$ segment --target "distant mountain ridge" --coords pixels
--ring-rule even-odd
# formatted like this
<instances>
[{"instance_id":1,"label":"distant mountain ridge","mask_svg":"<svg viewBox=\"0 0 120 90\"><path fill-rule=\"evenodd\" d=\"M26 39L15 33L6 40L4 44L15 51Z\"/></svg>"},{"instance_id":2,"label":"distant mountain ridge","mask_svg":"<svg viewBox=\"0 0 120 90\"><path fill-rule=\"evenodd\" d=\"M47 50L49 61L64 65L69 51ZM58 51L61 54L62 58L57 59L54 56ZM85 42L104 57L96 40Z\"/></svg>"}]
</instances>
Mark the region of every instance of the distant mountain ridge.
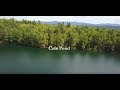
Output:
<instances>
[{"instance_id":1,"label":"distant mountain ridge","mask_svg":"<svg viewBox=\"0 0 120 90\"><path fill-rule=\"evenodd\" d=\"M120 26L120 24L111 24L111 23L104 23L104 24L91 24L91 23L84 23L84 22L75 22L75 21L74 22L69 22L69 23L71 23L71 25L97 25L97 26L99 25L99 26L104 25L104 26ZM46 24L58 24L59 22L58 21L49 21L49 22L43 22L43 21L41 21L42 23L46 23ZM67 24L68 22L64 22L64 24ZM60 21L61 22L61 21Z\"/></svg>"},{"instance_id":2,"label":"distant mountain ridge","mask_svg":"<svg viewBox=\"0 0 120 90\"><path fill-rule=\"evenodd\" d=\"M120 29L120 24L113 24L109 23L99 24L94 24L81 22L77 22L73 21L75 22L69 22L70 23L72 24L70 25L76 25L85 26L98 27L108 28L115 29ZM48 24L58 24L60 22L58 21L53 21L45 22L41 21L41 23ZM64 21L65 26L68 22L65 22Z\"/></svg>"}]
</instances>

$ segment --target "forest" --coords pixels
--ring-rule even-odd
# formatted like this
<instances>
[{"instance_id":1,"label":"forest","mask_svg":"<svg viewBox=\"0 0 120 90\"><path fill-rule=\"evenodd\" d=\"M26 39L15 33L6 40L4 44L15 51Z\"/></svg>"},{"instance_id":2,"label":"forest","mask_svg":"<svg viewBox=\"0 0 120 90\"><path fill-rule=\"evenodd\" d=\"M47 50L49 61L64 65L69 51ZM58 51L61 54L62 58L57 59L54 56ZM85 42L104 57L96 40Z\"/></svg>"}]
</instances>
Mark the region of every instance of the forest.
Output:
<instances>
[{"instance_id":1,"label":"forest","mask_svg":"<svg viewBox=\"0 0 120 90\"><path fill-rule=\"evenodd\" d=\"M65 22L59 23L56 25L54 25L44 24L39 21L39 22L32 21L26 20L18 21L13 18L10 19L0 19L0 45L11 44L27 46L38 47L42 48L44 45L45 47L52 46L58 46L71 47L71 49L75 50L79 50L98 51L111 52L115 52L119 53L120 51L120 30L109 29L96 27L80 26L74 26L69 23L68 22L66 26L64 23Z\"/></svg>"}]
</instances>

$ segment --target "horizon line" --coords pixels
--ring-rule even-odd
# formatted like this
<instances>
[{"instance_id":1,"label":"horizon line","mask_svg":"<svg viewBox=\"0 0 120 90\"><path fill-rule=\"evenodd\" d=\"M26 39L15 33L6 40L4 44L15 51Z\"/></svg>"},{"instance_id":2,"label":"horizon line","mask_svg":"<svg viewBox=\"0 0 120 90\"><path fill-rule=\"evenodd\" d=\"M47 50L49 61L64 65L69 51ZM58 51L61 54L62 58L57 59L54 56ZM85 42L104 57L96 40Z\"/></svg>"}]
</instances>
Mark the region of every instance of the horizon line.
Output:
<instances>
[{"instance_id":1,"label":"horizon line","mask_svg":"<svg viewBox=\"0 0 120 90\"><path fill-rule=\"evenodd\" d=\"M9 20L10 19L14 19L18 21L26 20L30 21L34 21L47 22L69 22L67 23L74 22L80 23L93 24L119 24L120 26L120 23L108 23L110 22L102 23L93 23L85 22L73 21L75 20L71 21L68 21L64 20L66 21L56 20L52 20L54 21L50 20L46 21L47 20L34 20L26 19L24 18L20 20L15 18L0 18L1 19L5 19Z\"/></svg>"}]
</instances>

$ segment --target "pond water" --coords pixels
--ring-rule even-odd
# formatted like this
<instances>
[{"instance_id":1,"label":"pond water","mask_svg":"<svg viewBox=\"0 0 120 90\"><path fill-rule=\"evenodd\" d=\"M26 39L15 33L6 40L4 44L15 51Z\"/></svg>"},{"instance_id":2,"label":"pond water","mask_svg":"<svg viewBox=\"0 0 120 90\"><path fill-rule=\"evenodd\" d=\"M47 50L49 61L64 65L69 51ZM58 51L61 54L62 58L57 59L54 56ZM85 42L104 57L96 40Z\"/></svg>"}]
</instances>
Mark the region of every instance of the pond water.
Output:
<instances>
[{"instance_id":1,"label":"pond water","mask_svg":"<svg viewBox=\"0 0 120 90\"><path fill-rule=\"evenodd\" d=\"M11 45L7 45L7 46L0 47L0 73L3 74L104 74L119 73L120 75L120 55L110 54L111 53L106 53L90 52L73 50L67 51L49 51L48 49L28 47L22 46Z\"/></svg>"}]
</instances>

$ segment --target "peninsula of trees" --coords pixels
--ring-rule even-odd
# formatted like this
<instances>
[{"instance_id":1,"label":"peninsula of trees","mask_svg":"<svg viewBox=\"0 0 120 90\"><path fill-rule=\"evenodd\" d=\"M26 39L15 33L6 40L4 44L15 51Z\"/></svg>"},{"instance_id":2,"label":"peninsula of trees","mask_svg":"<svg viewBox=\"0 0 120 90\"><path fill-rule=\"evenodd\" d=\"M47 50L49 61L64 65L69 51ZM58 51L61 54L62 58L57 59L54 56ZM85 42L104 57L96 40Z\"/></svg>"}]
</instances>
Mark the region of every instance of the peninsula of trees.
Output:
<instances>
[{"instance_id":1,"label":"peninsula of trees","mask_svg":"<svg viewBox=\"0 0 120 90\"><path fill-rule=\"evenodd\" d=\"M69 22L66 26L64 23L59 23L56 25L43 24L39 22L31 21L26 20L18 21L14 19L0 19L0 44L2 45L7 44L11 44L27 46L39 47L58 46L71 47L71 49L82 50L96 51L115 52L120 52L120 31L118 30L109 29L103 28L83 26L72 26Z\"/></svg>"}]
</instances>

